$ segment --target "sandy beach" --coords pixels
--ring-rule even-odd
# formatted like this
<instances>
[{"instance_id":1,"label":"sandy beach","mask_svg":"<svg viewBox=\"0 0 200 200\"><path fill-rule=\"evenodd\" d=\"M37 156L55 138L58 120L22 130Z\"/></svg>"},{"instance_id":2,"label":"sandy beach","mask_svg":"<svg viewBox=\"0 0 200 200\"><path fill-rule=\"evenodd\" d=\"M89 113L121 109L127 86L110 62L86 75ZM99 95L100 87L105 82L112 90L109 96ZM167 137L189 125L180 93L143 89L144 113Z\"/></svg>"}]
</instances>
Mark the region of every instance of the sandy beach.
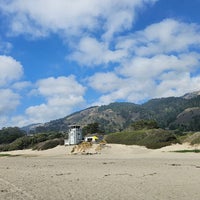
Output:
<instances>
[{"instance_id":1,"label":"sandy beach","mask_svg":"<svg viewBox=\"0 0 200 200\"><path fill-rule=\"evenodd\" d=\"M192 153L175 153L170 151L185 149L193 149L199 147L192 147L188 145L174 145L156 150L151 150L144 147L112 144L107 144L99 153L83 155L79 154L71 155L72 147L59 146L53 149L42 151L36 151L28 150L5 152L17 156L9 157L0 157L0 200L64 200L68 199L73 200L113 200L117 199L138 200L180 200L199 200L200 194L200 154Z\"/></svg>"}]
</instances>

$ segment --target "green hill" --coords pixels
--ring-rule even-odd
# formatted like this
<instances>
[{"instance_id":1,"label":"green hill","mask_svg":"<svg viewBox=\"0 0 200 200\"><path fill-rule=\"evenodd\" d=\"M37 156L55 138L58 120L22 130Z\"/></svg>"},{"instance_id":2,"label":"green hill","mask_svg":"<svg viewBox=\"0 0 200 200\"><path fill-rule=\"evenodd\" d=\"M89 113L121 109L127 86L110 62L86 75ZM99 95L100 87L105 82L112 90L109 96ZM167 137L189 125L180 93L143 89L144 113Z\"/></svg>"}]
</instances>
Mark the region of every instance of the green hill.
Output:
<instances>
[{"instance_id":1,"label":"green hill","mask_svg":"<svg viewBox=\"0 0 200 200\"><path fill-rule=\"evenodd\" d=\"M172 97L156 99L153 99L143 104L139 105L133 103L121 102L112 103L108 105L99 106L91 107L81 111L72 114L61 119L54 120L47 123L30 126L26 127L26 131L35 133L39 132L56 131L64 131L64 132L68 130L69 125L74 124L78 124L82 127L92 123L99 123L100 129L106 133L121 131L129 127L132 122L144 119L148 119L155 120L158 124L158 126L164 129L178 129L182 131L187 131L189 130L196 131L200 130L200 99L199 92L187 94L181 97ZM196 109L195 113L190 111ZM187 118L182 116L187 115Z\"/></svg>"}]
</instances>

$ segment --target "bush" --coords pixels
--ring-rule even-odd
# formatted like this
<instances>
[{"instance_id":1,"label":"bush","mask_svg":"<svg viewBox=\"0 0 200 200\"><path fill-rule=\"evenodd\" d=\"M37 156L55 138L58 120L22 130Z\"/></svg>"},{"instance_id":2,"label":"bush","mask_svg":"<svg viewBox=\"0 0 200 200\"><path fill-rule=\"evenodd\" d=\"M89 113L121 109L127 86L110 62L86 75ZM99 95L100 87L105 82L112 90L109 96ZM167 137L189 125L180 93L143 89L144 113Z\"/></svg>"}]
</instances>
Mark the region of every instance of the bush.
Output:
<instances>
[{"instance_id":1,"label":"bush","mask_svg":"<svg viewBox=\"0 0 200 200\"><path fill-rule=\"evenodd\" d=\"M58 132L54 133L55 132L51 133L48 135L48 140L50 140L58 138L63 138L63 134L61 133L56 133Z\"/></svg>"},{"instance_id":2,"label":"bush","mask_svg":"<svg viewBox=\"0 0 200 200\"><path fill-rule=\"evenodd\" d=\"M7 144L12 142L18 138L23 137L25 135L23 131L22 131L17 127L7 127L9 128L4 128L0 130L0 144Z\"/></svg>"},{"instance_id":3,"label":"bush","mask_svg":"<svg viewBox=\"0 0 200 200\"><path fill-rule=\"evenodd\" d=\"M135 144L143 138L145 137L144 132L145 131L131 131L129 132L119 132L110 134L105 137L106 142L110 143L125 144L130 145Z\"/></svg>"},{"instance_id":4,"label":"bush","mask_svg":"<svg viewBox=\"0 0 200 200\"><path fill-rule=\"evenodd\" d=\"M137 131L123 132L113 133L106 136L105 139L108 143L114 143L130 145L140 145L145 146L148 148L154 149L163 147L175 143L179 143L179 142L174 133L175 132L159 129L152 129L150 130L141 130Z\"/></svg>"},{"instance_id":5,"label":"bush","mask_svg":"<svg viewBox=\"0 0 200 200\"><path fill-rule=\"evenodd\" d=\"M170 145L175 143L179 143L178 139L172 131L168 131L160 129L157 130L151 131L150 131L144 139L137 144L142 145L143 145L151 149L155 149Z\"/></svg>"},{"instance_id":6,"label":"bush","mask_svg":"<svg viewBox=\"0 0 200 200\"><path fill-rule=\"evenodd\" d=\"M135 121L135 122L131 124L131 128L134 130L149 129L154 129L158 128L158 125L156 121L154 120L138 120L140 121Z\"/></svg>"},{"instance_id":7,"label":"bush","mask_svg":"<svg viewBox=\"0 0 200 200\"><path fill-rule=\"evenodd\" d=\"M7 144L1 144L0 147L0 151L5 151L20 150L30 148L32 148L40 150L51 148L52 148L58 145L64 145L64 140L61 138L59 137L62 137L62 134L58 133L53 133L49 135L50 134L43 133L39 133L41 134L36 134L33 136L25 136L18 138L11 143ZM59 139L57 138L58 136L59 138ZM55 139L56 138L58 139Z\"/></svg>"},{"instance_id":8,"label":"bush","mask_svg":"<svg viewBox=\"0 0 200 200\"><path fill-rule=\"evenodd\" d=\"M34 137L34 143L37 143L42 142L48 140L48 135L45 133L37 133L39 134L35 134Z\"/></svg>"},{"instance_id":9,"label":"bush","mask_svg":"<svg viewBox=\"0 0 200 200\"><path fill-rule=\"evenodd\" d=\"M4 144L0 145L0 152L5 151L9 151L9 144Z\"/></svg>"},{"instance_id":10,"label":"bush","mask_svg":"<svg viewBox=\"0 0 200 200\"><path fill-rule=\"evenodd\" d=\"M22 150L28 148L30 148L32 144L33 140L33 138L31 137L25 136L17 139L13 142L8 145L8 149L9 151L14 150Z\"/></svg>"},{"instance_id":11,"label":"bush","mask_svg":"<svg viewBox=\"0 0 200 200\"><path fill-rule=\"evenodd\" d=\"M197 132L193 133L188 133L186 137L185 138L184 142L187 142L191 144L191 145L200 144L200 132Z\"/></svg>"},{"instance_id":12,"label":"bush","mask_svg":"<svg viewBox=\"0 0 200 200\"><path fill-rule=\"evenodd\" d=\"M34 146L33 150L45 150L56 147L56 146L60 145L64 145L64 140L62 139L54 139L52 140L48 140L44 142L42 142Z\"/></svg>"}]
</instances>

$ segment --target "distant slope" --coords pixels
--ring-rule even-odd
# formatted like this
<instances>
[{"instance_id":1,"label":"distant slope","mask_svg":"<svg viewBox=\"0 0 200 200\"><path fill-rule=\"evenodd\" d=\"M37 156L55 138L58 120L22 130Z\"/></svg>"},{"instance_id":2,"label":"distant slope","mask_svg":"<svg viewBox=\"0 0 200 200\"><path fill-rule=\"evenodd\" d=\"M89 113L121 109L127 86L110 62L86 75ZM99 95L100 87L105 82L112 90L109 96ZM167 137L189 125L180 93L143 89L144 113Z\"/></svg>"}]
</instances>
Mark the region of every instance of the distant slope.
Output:
<instances>
[{"instance_id":1,"label":"distant slope","mask_svg":"<svg viewBox=\"0 0 200 200\"><path fill-rule=\"evenodd\" d=\"M195 92L184 94L186 95L182 96L182 98L187 99L191 99L199 96L200 95L200 91L195 91Z\"/></svg>"},{"instance_id":2,"label":"distant slope","mask_svg":"<svg viewBox=\"0 0 200 200\"><path fill-rule=\"evenodd\" d=\"M148 111L145 110L141 105L137 105L133 103L127 103L123 102L121 103L112 103L108 105L92 107L72 114L64 118L51 121L42 125L43 126L36 127L35 132L48 131L65 131L68 129L69 125L76 124L77 124L83 127L91 123L98 122L100 126L101 130L105 131L106 133L111 132L120 131L124 129L134 121L139 120L143 118L146 118ZM26 129L27 131L27 126Z\"/></svg>"},{"instance_id":3,"label":"distant slope","mask_svg":"<svg viewBox=\"0 0 200 200\"><path fill-rule=\"evenodd\" d=\"M132 103L112 103L110 104L105 106L95 107L89 108L85 110L79 112L66 117L63 119L63 124L69 126L67 125L74 124L78 124L83 127L84 126L91 123L98 122L100 126L100 128L106 132L113 132L117 131L122 130L129 124L132 122L141 118L141 109L139 105L136 105ZM51 121L50 124L52 123Z\"/></svg>"},{"instance_id":4,"label":"distant slope","mask_svg":"<svg viewBox=\"0 0 200 200\"><path fill-rule=\"evenodd\" d=\"M158 122L160 127L164 128L168 127L169 124L175 120L176 120L177 115L181 112L186 108L187 108L187 100L183 98L174 97L170 97L168 98L154 99L147 102L148 103L143 104L143 108L144 108L150 112L152 117Z\"/></svg>"},{"instance_id":5,"label":"distant slope","mask_svg":"<svg viewBox=\"0 0 200 200\"><path fill-rule=\"evenodd\" d=\"M150 112L151 112L151 116L157 121L160 127L165 128L171 127L171 128L175 129L181 127L178 125L182 124L181 120L177 120L177 118L179 118L180 113L181 113L187 109L194 108L200 108L200 96L195 96L192 98L188 98L186 99L182 97L173 97L157 99L151 100L144 104L143 103L143 108L144 108ZM198 110L195 113L196 116L200 115L200 110L196 109ZM188 119L193 117L191 115ZM176 126L172 126L172 124L174 125Z\"/></svg>"},{"instance_id":6,"label":"distant slope","mask_svg":"<svg viewBox=\"0 0 200 200\"><path fill-rule=\"evenodd\" d=\"M200 92L196 92L189 94L187 94L181 97L172 97L156 99L153 99L141 105L139 105L132 103L121 102L113 103L107 105L91 107L81 111L72 114L61 119L54 120L44 124L40 126L36 126L34 132L51 131L66 131L71 124L77 124L83 127L91 123L98 122L101 129L105 131L106 133L119 131L123 130L129 126L132 122L143 119L152 119L156 120L161 128L169 128L174 129L182 127L183 130L184 128L183 124L189 122L189 126L185 126L188 131L188 129L195 130L200 130L200 126L195 125L200 118ZM196 108L195 112L195 116L190 114L192 113L186 111L194 108ZM183 118L183 114L187 112L187 118ZM28 127L25 128L28 130Z\"/></svg>"},{"instance_id":7,"label":"distant slope","mask_svg":"<svg viewBox=\"0 0 200 200\"><path fill-rule=\"evenodd\" d=\"M199 131L200 129L200 107L191 107L193 108L188 108L186 109L177 116L176 120L169 125L171 129L177 129L177 128L181 130L192 131Z\"/></svg>"}]
</instances>

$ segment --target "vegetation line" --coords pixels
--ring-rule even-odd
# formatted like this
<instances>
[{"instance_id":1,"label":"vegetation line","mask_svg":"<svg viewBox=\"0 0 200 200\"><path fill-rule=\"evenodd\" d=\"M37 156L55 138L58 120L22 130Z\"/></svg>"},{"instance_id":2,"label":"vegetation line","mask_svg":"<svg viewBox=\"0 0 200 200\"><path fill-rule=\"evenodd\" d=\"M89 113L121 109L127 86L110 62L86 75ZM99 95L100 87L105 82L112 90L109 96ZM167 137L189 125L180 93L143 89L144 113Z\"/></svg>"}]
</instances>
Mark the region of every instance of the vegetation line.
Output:
<instances>
[{"instance_id":1,"label":"vegetation line","mask_svg":"<svg viewBox=\"0 0 200 200\"><path fill-rule=\"evenodd\" d=\"M181 153L200 153L200 149L193 149L191 150L180 150L174 151L172 152Z\"/></svg>"},{"instance_id":2,"label":"vegetation line","mask_svg":"<svg viewBox=\"0 0 200 200\"><path fill-rule=\"evenodd\" d=\"M5 154L0 154L0 157L15 157L20 155Z\"/></svg>"}]
</instances>

